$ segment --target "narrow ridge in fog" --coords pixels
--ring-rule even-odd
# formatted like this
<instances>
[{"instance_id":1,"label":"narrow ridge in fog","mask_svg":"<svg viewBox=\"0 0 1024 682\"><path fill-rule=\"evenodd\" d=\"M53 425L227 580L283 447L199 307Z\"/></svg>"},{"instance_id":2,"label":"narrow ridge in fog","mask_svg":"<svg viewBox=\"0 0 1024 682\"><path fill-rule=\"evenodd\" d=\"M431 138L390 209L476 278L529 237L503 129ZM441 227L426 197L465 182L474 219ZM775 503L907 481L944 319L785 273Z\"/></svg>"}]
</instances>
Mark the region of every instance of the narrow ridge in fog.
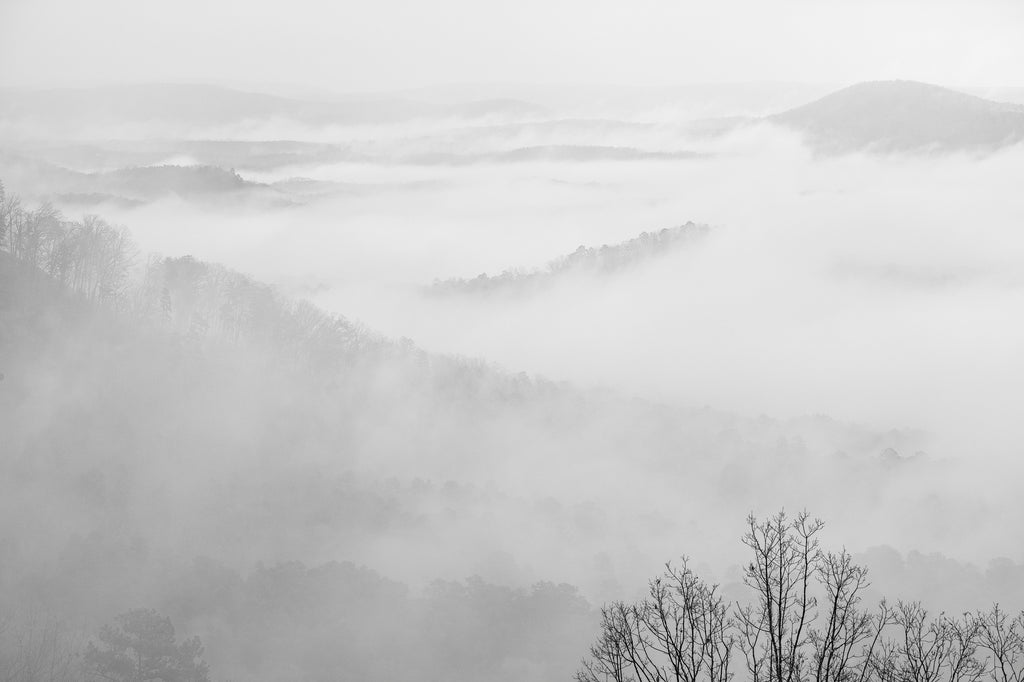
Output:
<instances>
[{"instance_id":1,"label":"narrow ridge in fog","mask_svg":"<svg viewBox=\"0 0 1024 682\"><path fill-rule=\"evenodd\" d=\"M618 244L589 247L581 245L572 253L551 261L542 269L512 269L503 271L500 275L492 276L483 273L472 279L455 279L436 280L425 292L435 295L466 294L482 294L496 292L536 293L557 278L575 274L585 274L599 276L611 274L640 264L649 259L665 255L672 250L698 240L707 233L709 227L690 223L653 232L643 232L639 236Z\"/></svg>"}]
</instances>

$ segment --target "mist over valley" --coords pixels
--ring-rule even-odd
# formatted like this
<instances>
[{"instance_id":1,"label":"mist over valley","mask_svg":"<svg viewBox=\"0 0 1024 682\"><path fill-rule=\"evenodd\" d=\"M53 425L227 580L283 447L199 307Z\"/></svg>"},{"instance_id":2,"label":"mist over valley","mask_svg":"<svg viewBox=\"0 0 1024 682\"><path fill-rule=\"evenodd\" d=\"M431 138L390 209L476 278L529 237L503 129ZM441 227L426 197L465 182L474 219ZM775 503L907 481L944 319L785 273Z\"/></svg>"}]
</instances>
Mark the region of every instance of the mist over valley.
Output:
<instances>
[{"instance_id":1,"label":"mist over valley","mask_svg":"<svg viewBox=\"0 0 1024 682\"><path fill-rule=\"evenodd\" d=\"M444 78L395 77L387 60L413 51L414 36L387 58L354 37L330 50L380 56L374 86L283 57L257 77L260 8L229 14L216 2L204 25L239 20L239 67L196 33L195 55L216 51L210 78L194 78L188 54L114 66L102 45L82 55L103 78L83 78L62 56L39 57L34 71L0 66L0 680L542 680L687 682L1019 682L1024 648L1024 547L1017 539L1024 374L1024 192L1024 91L1006 75L939 78L927 67L843 69L834 49L819 68L736 66L696 34L676 49L707 52L707 76L648 81L630 70L652 46L627 37L635 52L599 84L595 34L618 24L603 4L570 42L592 55L582 67L539 27L540 7L508 10L509 36L525 30L558 67L548 78L526 58L515 72L495 48L473 48L501 77L487 79L440 48L422 59ZM22 54L43 19L27 3L0 11L0 57ZM171 40L142 9L98 10L131 19L160 46ZM678 10L652 4L642 22L657 37ZM327 28L304 28L294 50L323 49ZM693 21L724 37L728 18L709 8ZM448 3L421 20L441 37ZM377 8L352 13L352 26L384 21ZM284 34L295 30L296 11L273 10ZM806 21L839 21L846 11L835 7ZM463 7L483 27L495 18ZM928 655L935 674L913 673ZM309 16L339 20L320 5Z\"/></svg>"}]
</instances>

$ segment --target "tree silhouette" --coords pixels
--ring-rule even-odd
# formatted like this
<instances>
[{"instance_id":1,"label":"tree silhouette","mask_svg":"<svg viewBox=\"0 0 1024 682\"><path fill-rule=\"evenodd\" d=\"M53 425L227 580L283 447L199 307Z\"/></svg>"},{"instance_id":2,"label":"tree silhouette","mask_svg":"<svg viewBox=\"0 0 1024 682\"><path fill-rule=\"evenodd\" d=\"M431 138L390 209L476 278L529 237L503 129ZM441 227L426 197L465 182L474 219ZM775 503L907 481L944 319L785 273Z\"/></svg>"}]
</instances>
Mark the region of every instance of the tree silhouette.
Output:
<instances>
[{"instance_id":1,"label":"tree silhouette","mask_svg":"<svg viewBox=\"0 0 1024 682\"><path fill-rule=\"evenodd\" d=\"M672 569L650 583L649 596L635 603L615 602L601 609L600 633L576 677L578 682L729 682L734 678L728 662L737 648L746 666L745 682L982 682L1024 682L1024 612L1013 618L996 604L987 612L931 616L919 602L899 602L892 608L884 599L873 612L861 608L862 595L869 586L867 569L855 564L845 548L838 553L821 550L817 537L824 523L802 512L791 518L782 511L763 520L749 515L743 541L754 556L744 569L744 582L755 598L749 603L736 604L731 618L726 615L732 606L717 596L717 587L703 582L686 567Z\"/></svg>"},{"instance_id":2,"label":"tree silhouette","mask_svg":"<svg viewBox=\"0 0 1024 682\"><path fill-rule=\"evenodd\" d=\"M159 614L155 610L137 609L117 616L114 625L104 626L99 634L99 645L90 642L84 657L87 671L96 679L118 682L209 682L208 666L202 659L203 648L199 637L193 637L178 644L175 640L175 631L170 619Z\"/></svg>"}]
</instances>

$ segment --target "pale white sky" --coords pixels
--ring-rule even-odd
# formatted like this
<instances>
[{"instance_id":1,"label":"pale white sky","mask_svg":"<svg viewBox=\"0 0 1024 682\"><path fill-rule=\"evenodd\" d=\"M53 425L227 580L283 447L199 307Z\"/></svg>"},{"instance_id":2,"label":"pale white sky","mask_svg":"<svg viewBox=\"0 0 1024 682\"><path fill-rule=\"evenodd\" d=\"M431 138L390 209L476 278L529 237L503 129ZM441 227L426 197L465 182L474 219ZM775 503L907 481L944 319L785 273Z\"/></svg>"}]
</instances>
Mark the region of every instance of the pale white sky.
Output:
<instances>
[{"instance_id":1,"label":"pale white sky","mask_svg":"<svg viewBox=\"0 0 1024 682\"><path fill-rule=\"evenodd\" d=\"M730 81L843 82L901 77L950 85L1024 85L1024 3L1017 0L582 0L341 0L0 0L0 85L43 86L152 81L192 81L236 84L287 83L336 91L381 90L467 82L598 83L661 85Z\"/></svg>"}]
</instances>

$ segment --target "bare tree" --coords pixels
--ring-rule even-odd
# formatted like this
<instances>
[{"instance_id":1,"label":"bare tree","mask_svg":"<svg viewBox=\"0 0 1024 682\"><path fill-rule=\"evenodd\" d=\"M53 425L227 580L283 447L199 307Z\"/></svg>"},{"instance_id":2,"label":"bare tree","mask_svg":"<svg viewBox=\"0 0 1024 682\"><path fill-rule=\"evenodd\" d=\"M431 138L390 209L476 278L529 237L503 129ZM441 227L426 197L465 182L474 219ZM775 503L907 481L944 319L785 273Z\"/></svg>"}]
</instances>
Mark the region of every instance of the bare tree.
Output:
<instances>
[{"instance_id":1,"label":"bare tree","mask_svg":"<svg viewBox=\"0 0 1024 682\"><path fill-rule=\"evenodd\" d=\"M873 653L881 633L889 618L887 606L883 603L879 614L871 614L860 608L863 591L869 586L866 568L854 564L845 549L837 553L820 553L818 560L818 577L824 593L825 622L822 628L812 628L809 635L813 654L813 677L816 682L848 682L852 680L863 681L869 673Z\"/></svg>"},{"instance_id":2,"label":"bare tree","mask_svg":"<svg viewBox=\"0 0 1024 682\"><path fill-rule=\"evenodd\" d=\"M634 668L637 661L635 653L635 631L630 622L632 618L632 608L621 602L615 602L601 608L600 634L597 641L590 649L590 658L583 661L581 669L576 673L576 681L581 682L632 682L638 679L643 679Z\"/></svg>"},{"instance_id":3,"label":"bare tree","mask_svg":"<svg viewBox=\"0 0 1024 682\"><path fill-rule=\"evenodd\" d=\"M928 619L928 612L918 602L904 603L897 604L893 620L898 629L898 639L889 649L888 655L891 659L886 668L897 682L977 682L985 673L985 665L974 658L982 628L981 622L970 614L965 614L960 618L951 618L942 613L933 619Z\"/></svg>"},{"instance_id":4,"label":"bare tree","mask_svg":"<svg viewBox=\"0 0 1024 682\"><path fill-rule=\"evenodd\" d=\"M0 682L70 682L81 678L80 657L81 642L76 632L69 628L66 623L51 612L30 609L5 623L6 628L0 628Z\"/></svg>"},{"instance_id":5,"label":"bare tree","mask_svg":"<svg viewBox=\"0 0 1024 682\"><path fill-rule=\"evenodd\" d=\"M635 604L615 603L602 609L601 634L577 676L578 682L696 682L701 679L710 682L728 682L731 678L730 666L735 639L730 626L728 615L730 607L719 594L717 585L709 585L692 572L685 557L678 567L667 563L665 573L649 583L648 596Z\"/></svg>"},{"instance_id":6,"label":"bare tree","mask_svg":"<svg viewBox=\"0 0 1024 682\"><path fill-rule=\"evenodd\" d=\"M1013 619L995 603L988 613L977 613L977 619L979 624L978 641L980 648L989 653L988 667L991 676L995 682L1024 682L1024 612L1019 614Z\"/></svg>"},{"instance_id":7,"label":"bare tree","mask_svg":"<svg viewBox=\"0 0 1024 682\"><path fill-rule=\"evenodd\" d=\"M823 526L823 522L802 512L790 520L783 511L761 522L751 514L747 520L748 529L742 540L753 552L754 558L745 568L744 581L757 594L757 603L738 608L736 614L740 632L739 643L753 682L792 682L806 679L808 656L807 647L810 623L814 616L813 610L817 602L811 589L819 570L819 542L816 536Z\"/></svg>"},{"instance_id":8,"label":"bare tree","mask_svg":"<svg viewBox=\"0 0 1024 682\"><path fill-rule=\"evenodd\" d=\"M846 550L835 553L820 550L817 535L824 525L804 512L791 519L782 511L762 521L749 515L743 542L754 554L744 573L744 582L755 591L756 602L736 607L734 619L727 616L728 607L718 595L716 586L709 586L694 575L684 560L679 568L668 565L664 574L650 582L647 597L633 605L619 602L602 610L601 636L577 676L578 682L730 682L730 663L737 647L743 656L751 682L978 682L988 673L993 682L1024 682L1024 612L1013 618L995 605L990 612L950 617L943 613L932 619L918 602L900 602L892 609L884 599L875 612L862 608L863 594L870 585L866 568L856 565ZM979 661L979 649L988 655Z\"/></svg>"},{"instance_id":9,"label":"bare tree","mask_svg":"<svg viewBox=\"0 0 1024 682\"><path fill-rule=\"evenodd\" d=\"M116 300L122 296L127 282L128 272L135 254L133 246L125 230L110 225L96 216L86 216L82 222L76 225L72 233L74 267L69 282L72 288L91 300Z\"/></svg>"},{"instance_id":10,"label":"bare tree","mask_svg":"<svg viewBox=\"0 0 1024 682\"><path fill-rule=\"evenodd\" d=\"M8 245L9 227L11 222L12 216L17 207L16 198L12 196L8 196L1 180L0 182L0 250L8 250Z\"/></svg>"}]
</instances>

